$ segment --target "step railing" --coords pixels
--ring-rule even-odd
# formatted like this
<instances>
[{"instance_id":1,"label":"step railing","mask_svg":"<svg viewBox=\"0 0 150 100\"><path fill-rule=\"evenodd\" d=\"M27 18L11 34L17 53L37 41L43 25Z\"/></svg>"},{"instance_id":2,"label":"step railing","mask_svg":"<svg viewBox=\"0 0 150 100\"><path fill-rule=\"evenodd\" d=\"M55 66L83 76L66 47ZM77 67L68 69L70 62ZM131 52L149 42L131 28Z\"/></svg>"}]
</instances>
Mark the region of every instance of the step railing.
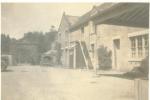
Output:
<instances>
[{"instance_id":1,"label":"step railing","mask_svg":"<svg viewBox=\"0 0 150 100\"><path fill-rule=\"evenodd\" d=\"M92 69L93 67L89 54L88 50L86 46L85 42L81 41L79 41L79 46L80 44L81 49L85 62L87 69Z\"/></svg>"}]
</instances>

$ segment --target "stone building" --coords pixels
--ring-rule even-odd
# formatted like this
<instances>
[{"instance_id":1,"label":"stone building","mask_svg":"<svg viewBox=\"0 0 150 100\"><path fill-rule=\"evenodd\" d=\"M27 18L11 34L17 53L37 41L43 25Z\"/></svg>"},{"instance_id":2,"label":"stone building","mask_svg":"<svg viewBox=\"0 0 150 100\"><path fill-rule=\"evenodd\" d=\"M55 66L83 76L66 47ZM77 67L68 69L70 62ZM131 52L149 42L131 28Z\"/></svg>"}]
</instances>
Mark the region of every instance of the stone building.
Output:
<instances>
[{"instance_id":1,"label":"stone building","mask_svg":"<svg viewBox=\"0 0 150 100\"><path fill-rule=\"evenodd\" d=\"M57 51L55 50L50 50L48 51L43 54L42 54L41 58L40 65L49 66L56 65L57 63L57 58L56 54L57 56Z\"/></svg>"},{"instance_id":2,"label":"stone building","mask_svg":"<svg viewBox=\"0 0 150 100\"><path fill-rule=\"evenodd\" d=\"M51 49L41 55L40 64L41 65L50 66L54 65L52 66L56 65L60 65L60 45L56 42L58 41L54 41L51 46Z\"/></svg>"},{"instance_id":3,"label":"stone building","mask_svg":"<svg viewBox=\"0 0 150 100\"><path fill-rule=\"evenodd\" d=\"M62 58L61 56L61 62L63 66L68 67L69 65L69 47L70 49L69 43L70 39L69 41L69 31L68 31L71 25L72 25L76 22L78 17L76 16L71 16L64 13L66 12L64 12L62 17L58 31L57 42L61 44L61 48L62 56L61 54Z\"/></svg>"},{"instance_id":4,"label":"stone building","mask_svg":"<svg viewBox=\"0 0 150 100\"><path fill-rule=\"evenodd\" d=\"M72 25L70 26L68 31L69 35L69 48L71 48L68 54L68 62L70 62L68 65L71 67L78 68L82 68L95 69L99 67L100 67L101 63L103 63L103 57L99 55L98 48L102 47L108 52L110 52L111 66L110 64L111 69L122 71L128 71L137 66L138 66L145 57L148 56L148 48L149 48L148 44L149 24L149 4L147 3L105 3L98 6L94 6L91 10L82 16L78 18L78 20Z\"/></svg>"}]
</instances>

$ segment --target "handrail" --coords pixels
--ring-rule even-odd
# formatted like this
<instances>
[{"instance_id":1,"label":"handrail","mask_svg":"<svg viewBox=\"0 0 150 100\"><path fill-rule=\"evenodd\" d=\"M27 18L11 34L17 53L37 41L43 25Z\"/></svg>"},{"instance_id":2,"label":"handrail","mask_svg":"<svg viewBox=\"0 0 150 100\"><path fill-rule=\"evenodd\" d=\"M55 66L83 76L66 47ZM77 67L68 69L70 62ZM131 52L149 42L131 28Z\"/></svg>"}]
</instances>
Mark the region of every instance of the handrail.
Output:
<instances>
[{"instance_id":1,"label":"handrail","mask_svg":"<svg viewBox=\"0 0 150 100\"><path fill-rule=\"evenodd\" d=\"M85 54L83 48L81 44L81 41L79 41L79 42L81 49L85 62L87 69L89 69L88 64L88 62L85 56Z\"/></svg>"}]
</instances>

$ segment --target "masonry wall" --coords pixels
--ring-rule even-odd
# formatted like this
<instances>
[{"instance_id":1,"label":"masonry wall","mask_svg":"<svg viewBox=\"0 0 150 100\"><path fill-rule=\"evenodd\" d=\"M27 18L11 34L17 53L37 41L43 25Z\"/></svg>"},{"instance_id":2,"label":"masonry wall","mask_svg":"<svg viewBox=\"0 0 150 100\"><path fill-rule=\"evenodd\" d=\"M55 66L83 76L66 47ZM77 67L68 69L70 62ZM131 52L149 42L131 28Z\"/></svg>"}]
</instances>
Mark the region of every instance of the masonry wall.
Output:
<instances>
[{"instance_id":1,"label":"masonry wall","mask_svg":"<svg viewBox=\"0 0 150 100\"><path fill-rule=\"evenodd\" d=\"M68 60L67 50L66 52L65 47L67 47L69 43L69 38L68 34L66 30L68 29L68 23L66 21L64 16L63 15L62 21L59 28L58 39L58 41L61 45L62 56L61 59L62 65L66 67L67 65L68 67L68 61L67 58Z\"/></svg>"},{"instance_id":2,"label":"masonry wall","mask_svg":"<svg viewBox=\"0 0 150 100\"><path fill-rule=\"evenodd\" d=\"M97 37L98 39L97 44L97 48L102 45L108 48L108 50L111 50L112 52L112 68L115 69L123 71L127 71L132 69L133 67L128 64L128 60L129 62L131 52L130 51L130 41L128 37L128 34L134 32L144 30L144 28L134 27L125 26L106 24L101 24L97 26ZM118 67L115 66L114 61L114 49L113 40L116 39L120 39L120 48L118 58Z\"/></svg>"},{"instance_id":3,"label":"masonry wall","mask_svg":"<svg viewBox=\"0 0 150 100\"><path fill-rule=\"evenodd\" d=\"M69 34L70 42L72 42L76 41L81 40L81 32L79 28L78 30L76 30L72 32Z\"/></svg>"},{"instance_id":4,"label":"masonry wall","mask_svg":"<svg viewBox=\"0 0 150 100\"><path fill-rule=\"evenodd\" d=\"M83 41L85 41L86 44L88 49L90 48L90 36L89 38L90 32L90 28L89 24L85 25L84 26L84 33L82 33L82 37Z\"/></svg>"},{"instance_id":5,"label":"masonry wall","mask_svg":"<svg viewBox=\"0 0 150 100\"><path fill-rule=\"evenodd\" d=\"M59 35L58 33L59 37L58 35L58 40L61 44L61 45L63 49L66 45L67 40L69 39L68 34L66 31L68 27L68 25L66 21L65 20L61 20L63 21L60 26L59 31Z\"/></svg>"}]
</instances>

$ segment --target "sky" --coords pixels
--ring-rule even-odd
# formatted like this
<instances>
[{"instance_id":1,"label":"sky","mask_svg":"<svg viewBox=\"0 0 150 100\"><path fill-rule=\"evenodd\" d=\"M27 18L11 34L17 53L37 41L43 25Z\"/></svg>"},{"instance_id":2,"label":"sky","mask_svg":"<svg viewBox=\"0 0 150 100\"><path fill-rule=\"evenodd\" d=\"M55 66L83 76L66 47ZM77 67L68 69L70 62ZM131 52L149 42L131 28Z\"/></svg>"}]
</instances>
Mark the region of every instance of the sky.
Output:
<instances>
[{"instance_id":1,"label":"sky","mask_svg":"<svg viewBox=\"0 0 150 100\"><path fill-rule=\"evenodd\" d=\"M3 33L7 34L11 37L19 39L19 38L23 37L24 33L28 32L37 31L48 32L51 26L52 25L53 25L58 29L61 19L63 12L64 12L69 15L78 16L80 16L92 9L93 5L99 5L95 3L2 3L1 6L1 33Z\"/></svg>"}]
</instances>

